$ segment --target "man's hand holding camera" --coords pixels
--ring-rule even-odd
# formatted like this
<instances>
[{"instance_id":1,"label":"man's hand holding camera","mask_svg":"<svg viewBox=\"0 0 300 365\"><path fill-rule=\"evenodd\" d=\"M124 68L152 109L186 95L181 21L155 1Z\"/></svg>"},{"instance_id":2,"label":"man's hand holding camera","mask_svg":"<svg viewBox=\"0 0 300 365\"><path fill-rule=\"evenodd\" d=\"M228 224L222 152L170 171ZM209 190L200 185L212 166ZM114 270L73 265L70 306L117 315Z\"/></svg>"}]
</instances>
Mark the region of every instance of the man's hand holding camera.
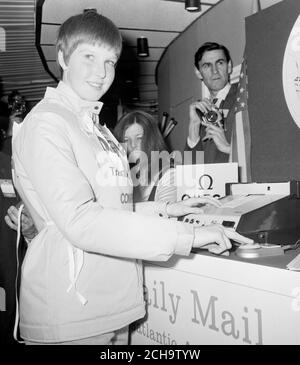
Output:
<instances>
[{"instance_id":1,"label":"man's hand holding camera","mask_svg":"<svg viewBox=\"0 0 300 365\"><path fill-rule=\"evenodd\" d=\"M190 106L189 114L190 118L189 129L189 138L192 142L196 143L198 141L199 137L200 126L201 124L206 127L206 133L202 141L205 141L209 139L213 140L216 146L221 152L229 154L230 152L230 145L227 140L225 135L223 126L222 121L222 115L216 107L208 98L204 98L203 100L194 102ZM210 117L206 114L213 111L217 114L217 119L213 122L210 121Z\"/></svg>"},{"instance_id":2,"label":"man's hand holding camera","mask_svg":"<svg viewBox=\"0 0 300 365\"><path fill-rule=\"evenodd\" d=\"M202 141L205 141L211 138L214 142L219 151L229 154L230 152L230 145L227 140L225 135L224 128L222 122L222 115L218 109L214 107L213 111L217 114L217 118L215 122L208 122L207 123L205 115L202 119L203 119L203 123L202 124L206 126L206 133L204 137L203 136Z\"/></svg>"},{"instance_id":3,"label":"man's hand holding camera","mask_svg":"<svg viewBox=\"0 0 300 365\"><path fill-rule=\"evenodd\" d=\"M199 136L200 126L202 122L201 114L204 114L210 110L211 110L212 105L209 99L206 98L200 101L196 101L191 104L189 110L189 138L191 142L195 143L199 140Z\"/></svg>"}]
</instances>

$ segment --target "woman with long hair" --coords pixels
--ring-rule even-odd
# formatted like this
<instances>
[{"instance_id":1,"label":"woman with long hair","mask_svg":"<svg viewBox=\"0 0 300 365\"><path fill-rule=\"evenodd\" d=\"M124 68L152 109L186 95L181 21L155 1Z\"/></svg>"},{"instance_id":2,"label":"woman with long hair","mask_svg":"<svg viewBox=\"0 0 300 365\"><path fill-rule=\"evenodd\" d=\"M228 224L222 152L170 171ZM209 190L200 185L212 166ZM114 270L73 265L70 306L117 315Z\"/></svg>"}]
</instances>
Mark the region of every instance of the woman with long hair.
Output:
<instances>
[{"instance_id":1,"label":"woman with long hair","mask_svg":"<svg viewBox=\"0 0 300 365\"><path fill-rule=\"evenodd\" d=\"M114 133L119 142L123 144L127 152L129 162L131 165L131 170L134 187L134 202L153 201L167 201L172 202L176 201L176 190L174 161L155 121L151 114L142 111L136 110L123 115L120 119L115 128Z\"/></svg>"}]
</instances>

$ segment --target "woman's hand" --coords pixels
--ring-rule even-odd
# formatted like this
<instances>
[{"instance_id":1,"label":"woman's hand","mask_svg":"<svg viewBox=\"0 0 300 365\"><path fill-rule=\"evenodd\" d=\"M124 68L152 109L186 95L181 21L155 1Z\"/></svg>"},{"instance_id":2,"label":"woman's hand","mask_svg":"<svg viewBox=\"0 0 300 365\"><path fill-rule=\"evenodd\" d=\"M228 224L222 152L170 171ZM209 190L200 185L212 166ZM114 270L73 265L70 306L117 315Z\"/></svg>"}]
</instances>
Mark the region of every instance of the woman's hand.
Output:
<instances>
[{"instance_id":1,"label":"woman's hand","mask_svg":"<svg viewBox=\"0 0 300 365\"><path fill-rule=\"evenodd\" d=\"M184 215L193 213L196 214L201 214L203 213L203 209L201 207L206 204L210 204L220 208L221 204L217 199L210 197L199 197L197 198L191 198L173 203L168 204L166 207L166 213L171 217L179 217Z\"/></svg>"},{"instance_id":2,"label":"woman's hand","mask_svg":"<svg viewBox=\"0 0 300 365\"><path fill-rule=\"evenodd\" d=\"M242 244L253 244L253 240L243 236L238 233L231 228L226 228L221 225L210 225L208 226L194 227L195 238L194 239L193 247L198 248L206 248L210 252L217 254L229 255L228 251L232 246L230 240L231 239Z\"/></svg>"},{"instance_id":3,"label":"woman's hand","mask_svg":"<svg viewBox=\"0 0 300 365\"><path fill-rule=\"evenodd\" d=\"M22 233L26 239L31 240L37 235L37 231L35 227L34 223L28 211L24 205L21 216L21 229ZM18 230L18 208L14 206L12 206L7 209L7 214L4 219L7 225L14 230Z\"/></svg>"}]
</instances>

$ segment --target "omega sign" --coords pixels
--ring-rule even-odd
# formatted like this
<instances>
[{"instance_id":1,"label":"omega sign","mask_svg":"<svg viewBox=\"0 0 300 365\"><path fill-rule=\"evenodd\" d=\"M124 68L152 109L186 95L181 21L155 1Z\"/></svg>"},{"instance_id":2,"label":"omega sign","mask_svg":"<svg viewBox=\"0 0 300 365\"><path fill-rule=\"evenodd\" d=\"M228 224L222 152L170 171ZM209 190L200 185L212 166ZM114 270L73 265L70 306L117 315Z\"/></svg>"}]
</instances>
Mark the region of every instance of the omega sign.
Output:
<instances>
[{"instance_id":1,"label":"omega sign","mask_svg":"<svg viewBox=\"0 0 300 365\"><path fill-rule=\"evenodd\" d=\"M176 166L177 200L183 200L192 197L206 196L221 197L225 195L225 184L239 181L238 180L238 167L236 163L220 163L216 164L182 165Z\"/></svg>"},{"instance_id":2,"label":"omega sign","mask_svg":"<svg viewBox=\"0 0 300 365\"><path fill-rule=\"evenodd\" d=\"M199 196L204 195L204 196L211 195L210 192L211 191L213 190L213 183L214 181L212 176L208 174L204 174L200 176L198 180L198 190L200 190L200 194L198 194ZM181 199L184 200L190 198L191 196L187 194L184 194ZM220 195L218 194L213 194L213 197L218 197L219 199ZM193 197L198 196L194 194L192 194ZM202 193L205 192L204 194Z\"/></svg>"},{"instance_id":3,"label":"omega sign","mask_svg":"<svg viewBox=\"0 0 300 365\"><path fill-rule=\"evenodd\" d=\"M294 121L299 128L300 126L300 16L298 16L289 36L284 55L283 64L282 74L283 86L284 94L287 106Z\"/></svg>"}]
</instances>

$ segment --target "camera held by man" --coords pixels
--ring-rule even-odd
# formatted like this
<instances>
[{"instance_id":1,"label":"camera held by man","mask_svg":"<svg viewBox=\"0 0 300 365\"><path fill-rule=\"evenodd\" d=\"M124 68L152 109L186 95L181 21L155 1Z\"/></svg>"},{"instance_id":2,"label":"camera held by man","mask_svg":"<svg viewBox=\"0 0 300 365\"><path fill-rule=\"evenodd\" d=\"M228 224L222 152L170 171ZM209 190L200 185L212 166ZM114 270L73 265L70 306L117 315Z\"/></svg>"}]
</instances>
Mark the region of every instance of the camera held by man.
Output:
<instances>
[{"instance_id":1,"label":"camera held by man","mask_svg":"<svg viewBox=\"0 0 300 365\"><path fill-rule=\"evenodd\" d=\"M196 108L196 112L198 115L201 121L201 124L206 127L207 127L210 125L218 126L223 128L224 127L224 123L222 114L220 112L217 107L212 107L212 109L207 111L206 113L202 113L198 108Z\"/></svg>"}]
</instances>

